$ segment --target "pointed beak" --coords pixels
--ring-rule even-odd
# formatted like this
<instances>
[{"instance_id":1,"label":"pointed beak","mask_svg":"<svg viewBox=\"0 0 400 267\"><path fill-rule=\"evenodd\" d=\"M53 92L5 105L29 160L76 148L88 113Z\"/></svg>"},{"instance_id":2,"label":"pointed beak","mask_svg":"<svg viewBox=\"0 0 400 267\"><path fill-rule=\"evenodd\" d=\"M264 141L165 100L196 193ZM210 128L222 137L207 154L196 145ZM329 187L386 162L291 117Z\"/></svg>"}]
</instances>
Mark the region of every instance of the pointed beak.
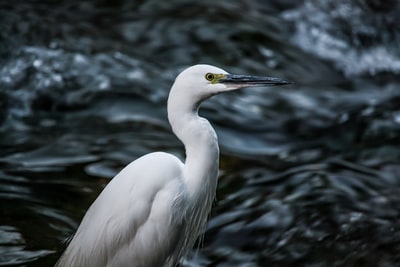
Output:
<instances>
[{"instance_id":1,"label":"pointed beak","mask_svg":"<svg viewBox=\"0 0 400 267\"><path fill-rule=\"evenodd\" d=\"M240 87L244 87L265 86L269 86L284 85L291 84L292 82L280 78L270 77L252 76L246 75L226 74L226 75L217 81L221 83L235 87L239 88Z\"/></svg>"}]
</instances>

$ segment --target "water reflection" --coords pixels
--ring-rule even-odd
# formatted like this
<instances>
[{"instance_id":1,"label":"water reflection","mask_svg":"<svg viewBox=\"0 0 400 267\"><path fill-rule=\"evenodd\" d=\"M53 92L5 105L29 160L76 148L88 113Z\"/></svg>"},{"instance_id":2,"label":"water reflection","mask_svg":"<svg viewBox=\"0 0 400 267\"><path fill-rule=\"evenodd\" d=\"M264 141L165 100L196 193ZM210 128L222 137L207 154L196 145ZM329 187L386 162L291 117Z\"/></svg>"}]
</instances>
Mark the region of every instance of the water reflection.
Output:
<instances>
[{"instance_id":1,"label":"water reflection","mask_svg":"<svg viewBox=\"0 0 400 267\"><path fill-rule=\"evenodd\" d=\"M218 133L222 152L220 182L217 201L203 242L193 257L183 261L184 266L398 266L400 261L399 211L400 181L399 173L400 143L398 76L398 5L396 1L235 1L171 2L141 1L37 1L0 4L2 34L0 83L0 266L52 266L65 246L64 241L73 233L85 211L112 176L131 160L151 151L162 150L183 156L182 144L171 134L166 118L165 103L169 88L176 74L186 66L201 62L218 65L234 73L264 74L284 77L296 81L295 85L284 90L273 88L259 88L216 97L204 104L201 113L212 121Z\"/></svg>"}]
</instances>

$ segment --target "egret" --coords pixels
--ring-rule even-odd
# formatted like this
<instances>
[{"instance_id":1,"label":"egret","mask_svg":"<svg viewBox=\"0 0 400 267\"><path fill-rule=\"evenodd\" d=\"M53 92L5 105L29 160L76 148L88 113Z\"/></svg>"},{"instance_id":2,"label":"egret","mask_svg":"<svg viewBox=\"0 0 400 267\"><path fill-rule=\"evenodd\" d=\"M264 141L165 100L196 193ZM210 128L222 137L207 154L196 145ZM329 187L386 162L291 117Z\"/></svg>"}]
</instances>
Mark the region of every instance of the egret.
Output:
<instances>
[{"instance_id":1,"label":"egret","mask_svg":"<svg viewBox=\"0 0 400 267\"><path fill-rule=\"evenodd\" d=\"M112 179L89 208L71 241L56 265L58 267L122 267L126 266L141 267L175 267L179 261L192 247L199 236L204 232L208 215L211 209L217 186L219 163L219 148L215 131L209 122L198 115L200 103L214 95L246 87L276 85L284 85L290 82L279 78L230 74L214 66L201 64L189 67L178 75L170 91L167 105L168 119L174 133L185 146L186 158L183 162L174 155L163 152L156 152L145 155L132 162L123 169Z\"/></svg>"}]
</instances>

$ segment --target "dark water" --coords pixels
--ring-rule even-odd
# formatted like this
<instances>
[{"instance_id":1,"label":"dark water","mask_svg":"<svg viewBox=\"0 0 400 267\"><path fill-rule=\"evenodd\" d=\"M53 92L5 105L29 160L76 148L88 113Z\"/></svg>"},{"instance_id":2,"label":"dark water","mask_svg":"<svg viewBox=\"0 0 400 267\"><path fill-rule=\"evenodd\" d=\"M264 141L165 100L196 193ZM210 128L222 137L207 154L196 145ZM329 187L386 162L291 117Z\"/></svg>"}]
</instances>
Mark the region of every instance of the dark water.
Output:
<instances>
[{"instance_id":1,"label":"dark water","mask_svg":"<svg viewBox=\"0 0 400 267\"><path fill-rule=\"evenodd\" d=\"M183 147L172 134L166 119L165 101L175 75L187 66L202 62L217 65L233 73L279 76L295 81L293 86L286 88L258 88L216 97L203 104L202 114L212 122L218 132L221 149L221 175L216 202L203 242L193 257L183 262L182 266L309 266L313 267L340 266L387 267L400 265L400 6L396 0L220 1L53 1L0 1L0 266L52 266L65 247L64 241L73 233L87 208L113 175L126 164L145 153L160 150L183 155Z\"/></svg>"}]
</instances>

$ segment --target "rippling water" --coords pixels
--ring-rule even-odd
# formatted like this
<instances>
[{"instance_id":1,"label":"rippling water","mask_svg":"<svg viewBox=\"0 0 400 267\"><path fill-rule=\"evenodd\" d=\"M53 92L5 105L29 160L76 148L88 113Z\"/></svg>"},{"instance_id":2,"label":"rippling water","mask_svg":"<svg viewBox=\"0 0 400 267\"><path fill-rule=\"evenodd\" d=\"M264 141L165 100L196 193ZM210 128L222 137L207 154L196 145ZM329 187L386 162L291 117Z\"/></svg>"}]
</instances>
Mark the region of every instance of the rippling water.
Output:
<instances>
[{"instance_id":1,"label":"rippling water","mask_svg":"<svg viewBox=\"0 0 400 267\"><path fill-rule=\"evenodd\" d=\"M181 266L383 266L400 266L400 95L399 91L400 57L399 1L364 0L244 1L113 1L103 0L81 1L32 1L0 2L0 208L0 266L53 266L65 246L65 241L74 231L87 208L113 175L129 162L148 152L162 150L183 156L183 147L172 134L166 119L165 103L168 91L177 73L187 66L199 63L215 64L233 73L277 76L296 81L288 88L259 88L217 96L203 104L201 112L216 127L221 148L221 175L216 201L203 242L191 257L183 262Z\"/></svg>"}]
</instances>

